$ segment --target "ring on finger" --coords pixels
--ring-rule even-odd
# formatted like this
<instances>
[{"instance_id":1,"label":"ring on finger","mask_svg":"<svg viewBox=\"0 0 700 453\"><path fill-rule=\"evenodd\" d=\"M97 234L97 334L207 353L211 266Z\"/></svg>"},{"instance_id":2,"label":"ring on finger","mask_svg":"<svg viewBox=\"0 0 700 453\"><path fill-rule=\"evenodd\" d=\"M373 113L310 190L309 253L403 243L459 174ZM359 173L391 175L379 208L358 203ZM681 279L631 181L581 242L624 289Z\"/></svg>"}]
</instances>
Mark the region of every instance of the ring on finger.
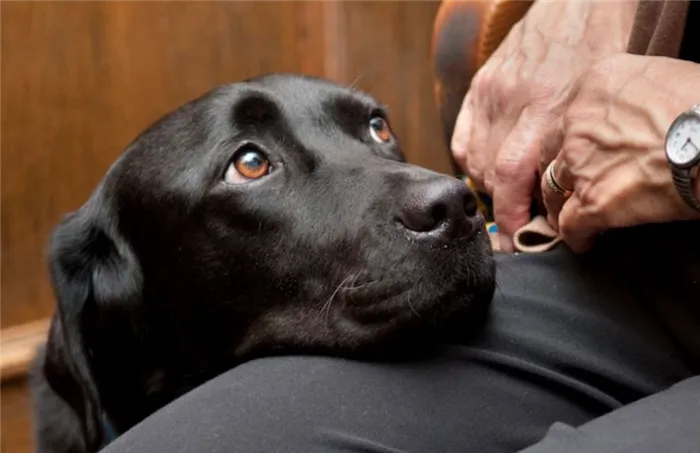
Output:
<instances>
[{"instance_id":1,"label":"ring on finger","mask_svg":"<svg viewBox=\"0 0 700 453\"><path fill-rule=\"evenodd\" d=\"M554 167L555 159L547 166L545 173L545 178L548 185L552 190L552 191L561 196L568 198L572 195L572 190L567 189L560 184L556 179L554 175Z\"/></svg>"}]
</instances>

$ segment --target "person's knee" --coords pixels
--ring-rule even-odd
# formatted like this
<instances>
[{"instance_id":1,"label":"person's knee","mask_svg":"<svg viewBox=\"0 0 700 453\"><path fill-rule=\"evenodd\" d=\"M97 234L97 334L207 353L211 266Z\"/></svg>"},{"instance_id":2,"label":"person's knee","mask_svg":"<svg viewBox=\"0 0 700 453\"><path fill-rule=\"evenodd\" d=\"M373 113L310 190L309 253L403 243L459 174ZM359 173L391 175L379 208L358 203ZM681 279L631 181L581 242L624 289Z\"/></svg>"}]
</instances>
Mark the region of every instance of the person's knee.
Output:
<instances>
[{"instance_id":1,"label":"person's knee","mask_svg":"<svg viewBox=\"0 0 700 453\"><path fill-rule=\"evenodd\" d=\"M427 451L450 444L454 449L469 442L471 422L459 416L469 409L472 398L458 384L467 382L473 373L461 358L446 356L408 363L372 363L314 356L292 356L267 358L251 361L224 373L177 399L116 440L104 452L138 451L197 452L236 451L272 453L278 451L374 451L378 452Z\"/></svg>"},{"instance_id":2,"label":"person's knee","mask_svg":"<svg viewBox=\"0 0 700 453\"><path fill-rule=\"evenodd\" d=\"M272 357L250 361L224 373L184 395L160 410L119 438L104 451L108 452L153 450L171 452L210 451L244 451L248 452L311 451L315 448L328 450L328 442L347 442L344 433L367 430L355 426L369 400L376 398L372 393L390 383L380 376L379 365L367 364L328 357L299 356L295 357ZM368 425L376 425L376 421L367 419ZM353 426L346 432L347 425Z\"/></svg>"}]
</instances>

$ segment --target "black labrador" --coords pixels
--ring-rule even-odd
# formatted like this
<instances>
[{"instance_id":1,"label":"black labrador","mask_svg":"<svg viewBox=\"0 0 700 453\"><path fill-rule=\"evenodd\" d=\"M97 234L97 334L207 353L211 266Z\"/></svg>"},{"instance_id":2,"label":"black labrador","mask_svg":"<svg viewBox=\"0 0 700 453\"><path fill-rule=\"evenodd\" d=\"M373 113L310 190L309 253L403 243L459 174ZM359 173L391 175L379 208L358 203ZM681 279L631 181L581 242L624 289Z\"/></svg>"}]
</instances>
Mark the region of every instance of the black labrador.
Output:
<instances>
[{"instance_id":1,"label":"black labrador","mask_svg":"<svg viewBox=\"0 0 700 453\"><path fill-rule=\"evenodd\" d=\"M407 164L388 123L386 110L368 95L313 77L273 74L218 88L166 115L134 140L112 167L86 203L56 228L48 257L58 305L47 340L32 370L36 440L40 452L93 452L175 398L225 370L252 358L275 354L308 353L364 358L386 358L424 343L468 319L471 309L487 306L493 294L495 269L490 245L472 193L461 180Z\"/></svg>"}]
</instances>

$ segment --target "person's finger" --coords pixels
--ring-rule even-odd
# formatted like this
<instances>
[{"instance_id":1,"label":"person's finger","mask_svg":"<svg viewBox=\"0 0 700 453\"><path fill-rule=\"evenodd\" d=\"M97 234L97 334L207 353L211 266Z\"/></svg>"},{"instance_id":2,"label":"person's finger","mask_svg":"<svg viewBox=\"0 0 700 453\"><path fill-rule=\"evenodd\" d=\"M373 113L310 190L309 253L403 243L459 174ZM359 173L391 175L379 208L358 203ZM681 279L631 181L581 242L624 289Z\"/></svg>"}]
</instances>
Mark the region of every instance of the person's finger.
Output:
<instances>
[{"instance_id":1,"label":"person's finger","mask_svg":"<svg viewBox=\"0 0 700 453\"><path fill-rule=\"evenodd\" d=\"M519 116L505 115L490 125L487 148L487 159L484 176L484 185L488 194L493 194L494 189L496 182L496 178L495 174L498 155L508 137L516 125L519 120Z\"/></svg>"},{"instance_id":2,"label":"person's finger","mask_svg":"<svg viewBox=\"0 0 700 453\"><path fill-rule=\"evenodd\" d=\"M499 60L497 66L492 70L495 72L493 76L497 82L491 84L484 111L489 119L490 127L487 137L487 154L488 160L485 167L484 184L488 193L493 194L496 179L495 174L497 157L502 148L505 141L517 124L525 106L531 102L529 89L521 83L519 69L522 65L525 57L519 52L515 55L503 60Z\"/></svg>"},{"instance_id":3,"label":"person's finger","mask_svg":"<svg viewBox=\"0 0 700 453\"><path fill-rule=\"evenodd\" d=\"M547 214L547 221L555 230L558 229L558 215L565 200L562 198L552 196L552 192L549 186L546 171L550 163L557 157L563 145L565 135L564 133L562 117L558 117L560 118L550 126L544 135L541 143L539 171L540 177L540 194L541 200Z\"/></svg>"},{"instance_id":4,"label":"person's finger","mask_svg":"<svg viewBox=\"0 0 700 453\"><path fill-rule=\"evenodd\" d=\"M546 218L548 223L553 229L558 231L559 227L558 220L561 210L566 200L564 197L551 196L551 191L548 190L548 184L546 180L546 175L542 175L541 180L541 184L542 202L544 205L546 213Z\"/></svg>"},{"instance_id":5,"label":"person's finger","mask_svg":"<svg viewBox=\"0 0 700 453\"><path fill-rule=\"evenodd\" d=\"M477 105L473 91L471 88L465 96L462 107L458 115L451 142L451 149L455 160L476 186L483 189L484 171L487 162L483 137L484 131L488 131L489 126Z\"/></svg>"},{"instance_id":6,"label":"person's finger","mask_svg":"<svg viewBox=\"0 0 700 453\"><path fill-rule=\"evenodd\" d=\"M494 215L499 231L499 239L501 248L508 253L513 251L512 237L517 230L529 222L533 190L537 183L537 169L539 161L539 151L540 141L548 119L544 117L533 117L524 111L515 127L504 141L503 145L497 156L493 197Z\"/></svg>"},{"instance_id":7,"label":"person's finger","mask_svg":"<svg viewBox=\"0 0 700 453\"><path fill-rule=\"evenodd\" d=\"M572 194L574 183L573 177L568 168L564 159L553 159L545 169L541 178L541 190L543 203L547 212L547 220L554 229L559 230L559 215L563 207L567 200Z\"/></svg>"},{"instance_id":8,"label":"person's finger","mask_svg":"<svg viewBox=\"0 0 700 453\"><path fill-rule=\"evenodd\" d=\"M548 165L559 155L564 143L565 133L563 117L560 116L559 119L551 124L542 139L540 150L540 174L543 175Z\"/></svg>"},{"instance_id":9,"label":"person's finger","mask_svg":"<svg viewBox=\"0 0 700 453\"><path fill-rule=\"evenodd\" d=\"M473 119L472 110L471 91L468 91L463 100L462 105L458 114L452 136L450 145L451 151L456 162L462 167L463 171L466 171L467 152L469 144Z\"/></svg>"},{"instance_id":10,"label":"person's finger","mask_svg":"<svg viewBox=\"0 0 700 453\"><path fill-rule=\"evenodd\" d=\"M601 230L600 217L595 215L588 215L578 196L574 194L565 202L558 217L559 233L563 240L575 253L582 253L590 249L594 242L596 234Z\"/></svg>"},{"instance_id":11,"label":"person's finger","mask_svg":"<svg viewBox=\"0 0 700 453\"><path fill-rule=\"evenodd\" d=\"M496 72L500 64L500 60L492 56L477 73L472 84L474 112L475 120L471 135L472 139L469 150L470 158L476 165L470 165L470 171L476 173L476 184L488 194L493 195L493 186L487 177L489 169L493 167L498 148L494 143L494 138L497 134L493 127L502 119L495 118L493 103L495 99L493 93L498 91L501 82L496 76Z\"/></svg>"},{"instance_id":12,"label":"person's finger","mask_svg":"<svg viewBox=\"0 0 700 453\"><path fill-rule=\"evenodd\" d=\"M485 176L487 169L491 164L495 151L489 148L489 139L492 129L491 119L488 116L485 106L475 99L474 104L474 118L470 145L468 151L468 171L474 174L475 183L482 189L486 190L487 193L491 193L489 188L485 187Z\"/></svg>"}]
</instances>

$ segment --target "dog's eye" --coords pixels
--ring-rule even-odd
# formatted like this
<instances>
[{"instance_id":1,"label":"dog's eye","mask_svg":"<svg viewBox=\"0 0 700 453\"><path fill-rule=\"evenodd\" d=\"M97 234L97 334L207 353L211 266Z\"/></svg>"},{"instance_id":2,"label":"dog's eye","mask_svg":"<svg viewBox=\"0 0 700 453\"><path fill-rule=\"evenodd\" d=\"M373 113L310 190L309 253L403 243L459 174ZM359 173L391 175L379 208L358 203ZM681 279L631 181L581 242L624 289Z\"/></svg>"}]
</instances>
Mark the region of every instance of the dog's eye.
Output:
<instances>
[{"instance_id":1,"label":"dog's eye","mask_svg":"<svg viewBox=\"0 0 700 453\"><path fill-rule=\"evenodd\" d=\"M244 183L248 181L258 179L268 174L270 169L270 163L264 154L255 148L247 147L240 150L234 155L234 159L227 169L225 177L226 182L233 184L237 184Z\"/></svg>"},{"instance_id":2,"label":"dog's eye","mask_svg":"<svg viewBox=\"0 0 700 453\"><path fill-rule=\"evenodd\" d=\"M387 143L391 138L391 132L387 123L382 117L376 116L371 118L369 123L370 129L370 134L375 141L379 143Z\"/></svg>"}]
</instances>

